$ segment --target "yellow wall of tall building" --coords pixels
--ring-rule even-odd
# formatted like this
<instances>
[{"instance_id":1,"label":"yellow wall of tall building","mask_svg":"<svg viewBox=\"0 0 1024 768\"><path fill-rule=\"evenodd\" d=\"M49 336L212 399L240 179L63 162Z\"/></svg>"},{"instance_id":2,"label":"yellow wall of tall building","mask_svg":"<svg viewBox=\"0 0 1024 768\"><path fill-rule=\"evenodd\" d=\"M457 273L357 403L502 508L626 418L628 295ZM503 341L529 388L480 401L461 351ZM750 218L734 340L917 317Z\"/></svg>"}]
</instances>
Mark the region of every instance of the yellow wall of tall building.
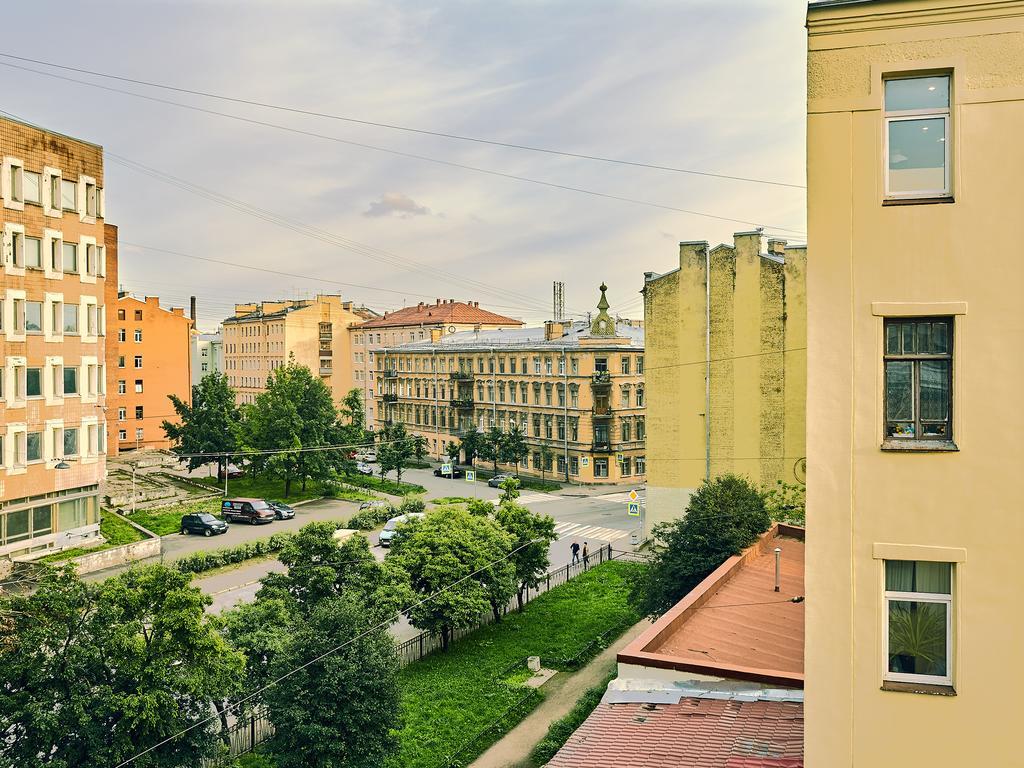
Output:
<instances>
[{"instance_id":1,"label":"yellow wall of tall building","mask_svg":"<svg viewBox=\"0 0 1024 768\"><path fill-rule=\"evenodd\" d=\"M1017 560L1024 529L1019 492L1010 480L1019 474L1024 413L1017 405L1024 366L1021 302L1024 274L1016 225L1024 203L1024 143L1024 3L910 0L811 8L808 17L808 221L813 260L809 270L806 705L806 764L811 768L854 766L1021 766L1018 693L1024 681L1018 650L1024 630ZM898 315L953 317L952 435L957 451L884 451L883 321ZM883 76L951 72L952 201L931 204L883 205ZM886 669L884 559L952 562L952 686L936 696L882 689Z\"/></svg>"},{"instance_id":2,"label":"yellow wall of tall building","mask_svg":"<svg viewBox=\"0 0 1024 768\"><path fill-rule=\"evenodd\" d=\"M737 233L733 246L722 245L709 249L707 242L680 243L680 269L661 276L649 275L645 287L648 406L648 448L647 527L682 516L691 494L703 480L708 469L705 411L707 300L706 264L710 261L710 361L710 476L733 471L761 484L802 481L805 439L806 355L806 248L789 246L756 233Z\"/></svg>"}]
</instances>

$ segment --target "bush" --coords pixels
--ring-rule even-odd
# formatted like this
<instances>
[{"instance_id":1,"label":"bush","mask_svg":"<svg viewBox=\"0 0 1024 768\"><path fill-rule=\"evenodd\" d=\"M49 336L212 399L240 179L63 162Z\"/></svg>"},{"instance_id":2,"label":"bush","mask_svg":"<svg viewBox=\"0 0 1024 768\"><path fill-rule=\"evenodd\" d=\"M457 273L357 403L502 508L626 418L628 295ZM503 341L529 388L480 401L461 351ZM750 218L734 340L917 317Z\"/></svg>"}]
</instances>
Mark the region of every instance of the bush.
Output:
<instances>
[{"instance_id":1,"label":"bush","mask_svg":"<svg viewBox=\"0 0 1024 768\"><path fill-rule=\"evenodd\" d=\"M212 551L198 552L183 557L174 562L174 567L181 572L197 574L217 568L273 553L281 550L293 534L289 533L278 533L267 538L244 543L234 547L217 549Z\"/></svg>"},{"instance_id":2,"label":"bush","mask_svg":"<svg viewBox=\"0 0 1024 768\"><path fill-rule=\"evenodd\" d=\"M530 754L530 758L540 766L548 763L569 738L582 724L599 704L605 692L610 681L617 677L617 671L613 670L601 683L588 689L577 702L567 715L551 724L545 737L534 748Z\"/></svg>"},{"instance_id":3,"label":"bush","mask_svg":"<svg viewBox=\"0 0 1024 768\"><path fill-rule=\"evenodd\" d=\"M770 486L763 489L766 509L773 521L802 526L806 525L805 497L806 487L801 484L791 484L778 480L774 486Z\"/></svg>"},{"instance_id":4,"label":"bush","mask_svg":"<svg viewBox=\"0 0 1024 768\"><path fill-rule=\"evenodd\" d=\"M424 513L426 509L425 501L420 497L406 497L401 504L398 510L399 514L411 514Z\"/></svg>"},{"instance_id":5,"label":"bush","mask_svg":"<svg viewBox=\"0 0 1024 768\"><path fill-rule=\"evenodd\" d=\"M346 527L358 530L372 530L392 517L399 513L394 507L388 506L379 506L377 507L372 507L359 511L348 520Z\"/></svg>"}]
</instances>

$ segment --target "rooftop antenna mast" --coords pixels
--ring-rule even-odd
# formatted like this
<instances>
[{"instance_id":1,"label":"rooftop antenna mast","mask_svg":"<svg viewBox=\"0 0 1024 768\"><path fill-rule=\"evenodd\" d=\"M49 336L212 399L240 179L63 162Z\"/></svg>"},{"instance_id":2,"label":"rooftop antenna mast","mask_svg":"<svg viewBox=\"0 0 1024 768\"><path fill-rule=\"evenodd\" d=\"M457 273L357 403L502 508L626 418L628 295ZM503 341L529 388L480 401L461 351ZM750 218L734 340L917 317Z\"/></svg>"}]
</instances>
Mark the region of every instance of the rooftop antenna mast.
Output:
<instances>
[{"instance_id":1,"label":"rooftop antenna mast","mask_svg":"<svg viewBox=\"0 0 1024 768\"><path fill-rule=\"evenodd\" d=\"M553 320L556 322L561 322L565 320L564 282L556 281L553 284Z\"/></svg>"}]
</instances>

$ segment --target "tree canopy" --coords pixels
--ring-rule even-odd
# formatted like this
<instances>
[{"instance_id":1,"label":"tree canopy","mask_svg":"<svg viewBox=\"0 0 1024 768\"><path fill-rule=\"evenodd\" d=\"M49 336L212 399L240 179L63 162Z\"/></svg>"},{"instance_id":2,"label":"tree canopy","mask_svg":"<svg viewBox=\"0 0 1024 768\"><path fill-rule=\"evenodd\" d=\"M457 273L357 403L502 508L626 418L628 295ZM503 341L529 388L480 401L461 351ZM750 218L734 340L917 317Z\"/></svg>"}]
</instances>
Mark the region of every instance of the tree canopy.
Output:
<instances>
[{"instance_id":1,"label":"tree canopy","mask_svg":"<svg viewBox=\"0 0 1024 768\"><path fill-rule=\"evenodd\" d=\"M397 482L401 485L401 477L404 469L414 457L420 458L425 451L425 439L420 437L409 434L403 422L394 422L386 425L375 433L378 439L377 456L378 464L382 478L389 472L395 471Z\"/></svg>"},{"instance_id":2,"label":"tree canopy","mask_svg":"<svg viewBox=\"0 0 1024 768\"><path fill-rule=\"evenodd\" d=\"M649 567L644 569L634 584L631 595L632 602L647 616L659 616L668 610L725 560L751 545L771 524L761 492L745 479L729 473L703 483L691 497L685 515L677 520L656 525L653 530L654 542Z\"/></svg>"},{"instance_id":3,"label":"tree canopy","mask_svg":"<svg viewBox=\"0 0 1024 768\"><path fill-rule=\"evenodd\" d=\"M550 516L531 512L527 507L509 501L499 504L494 513L494 518L501 528L513 537L513 553L510 559L513 565L517 587L517 603L520 611L524 604L524 593L527 588L535 588L539 585L541 577L546 573L550 565L549 550L551 542L557 539L554 519Z\"/></svg>"},{"instance_id":4,"label":"tree canopy","mask_svg":"<svg viewBox=\"0 0 1024 768\"><path fill-rule=\"evenodd\" d=\"M517 424L513 423L503 437L500 452L500 459L503 463L515 465L516 474L518 474L520 464L528 458L529 451L525 436Z\"/></svg>"},{"instance_id":5,"label":"tree canopy","mask_svg":"<svg viewBox=\"0 0 1024 768\"><path fill-rule=\"evenodd\" d=\"M161 426L166 436L173 444L172 451L179 455L188 455L187 462L189 470L193 470L214 460L193 454L228 454L238 450L238 430L240 414L235 402L235 394L228 384L227 376L212 371L191 388L191 403L186 403L174 394L168 396L178 417L179 423L164 420ZM216 458L222 469L226 469L226 456Z\"/></svg>"}]
</instances>

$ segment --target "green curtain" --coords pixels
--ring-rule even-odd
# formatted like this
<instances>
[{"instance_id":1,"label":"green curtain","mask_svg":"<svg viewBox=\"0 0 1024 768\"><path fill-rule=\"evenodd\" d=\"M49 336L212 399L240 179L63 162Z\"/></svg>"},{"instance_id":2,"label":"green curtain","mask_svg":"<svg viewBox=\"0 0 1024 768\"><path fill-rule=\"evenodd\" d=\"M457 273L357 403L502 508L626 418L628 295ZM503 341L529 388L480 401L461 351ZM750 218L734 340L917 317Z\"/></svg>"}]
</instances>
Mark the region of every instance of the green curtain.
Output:
<instances>
[{"instance_id":1,"label":"green curtain","mask_svg":"<svg viewBox=\"0 0 1024 768\"><path fill-rule=\"evenodd\" d=\"M940 594L951 594L951 573L952 567L950 563L919 561L886 561L886 591L917 592Z\"/></svg>"}]
</instances>

